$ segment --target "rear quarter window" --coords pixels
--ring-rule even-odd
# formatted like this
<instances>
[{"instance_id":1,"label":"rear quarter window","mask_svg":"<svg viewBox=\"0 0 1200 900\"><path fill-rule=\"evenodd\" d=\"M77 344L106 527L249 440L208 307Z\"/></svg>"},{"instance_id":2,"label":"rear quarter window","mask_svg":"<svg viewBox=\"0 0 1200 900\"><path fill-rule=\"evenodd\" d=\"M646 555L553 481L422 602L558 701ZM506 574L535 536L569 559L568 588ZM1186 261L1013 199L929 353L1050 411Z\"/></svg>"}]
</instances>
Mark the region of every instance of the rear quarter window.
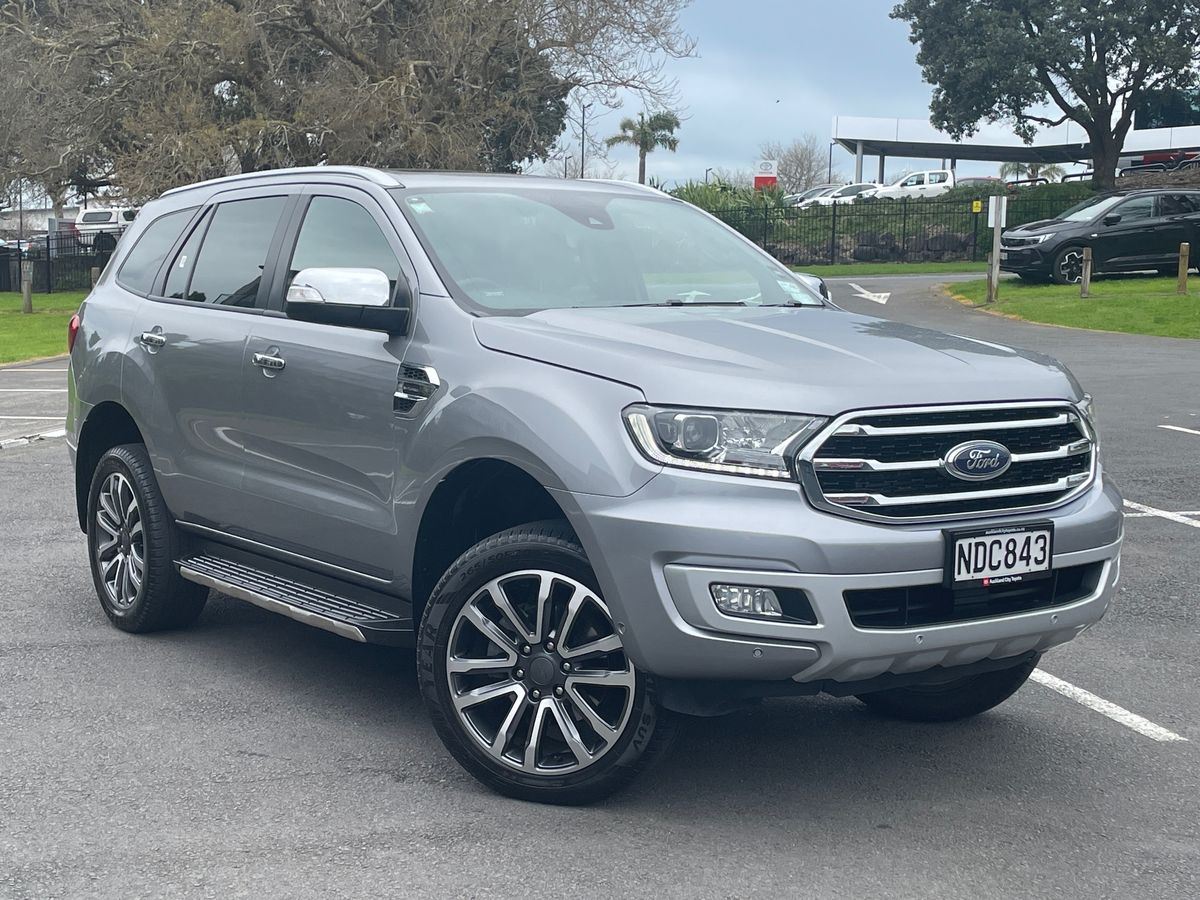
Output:
<instances>
[{"instance_id":1,"label":"rear quarter window","mask_svg":"<svg viewBox=\"0 0 1200 900\"><path fill-rule=\"evenodd\" d=\"M86 212L81 216L80 221L87 224L102 223L106 223L112 220L112 212Z\"/></svg>"},{"instance_id":2,"label":"rear quarter window","mask_svg":"<svg viewBox=\"0 0 1200 900\"><path fill-rule=\"evenodd\" d=\"M195 206L165 214L151 222L138 238L118 270L117 280L125 288L144 295L151 293L155 278L163 262L195 211Z\"/></svg>"}]
</instances>

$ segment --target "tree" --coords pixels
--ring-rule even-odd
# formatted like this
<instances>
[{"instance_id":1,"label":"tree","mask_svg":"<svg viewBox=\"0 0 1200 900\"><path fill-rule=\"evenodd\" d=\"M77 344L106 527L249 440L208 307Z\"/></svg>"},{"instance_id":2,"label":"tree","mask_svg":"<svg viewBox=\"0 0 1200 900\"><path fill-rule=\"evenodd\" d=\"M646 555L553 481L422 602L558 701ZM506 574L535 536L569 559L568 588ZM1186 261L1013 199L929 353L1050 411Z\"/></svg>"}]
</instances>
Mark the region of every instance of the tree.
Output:
<instances>
[{"instance_id":1,"label":"tree","mask_svg":"<svg viewBox=\"0 0 1200 900\"><path fill-rule=\"evenodd\" d=\"M764 159L775 159L778 163L778 185L785 194L800 193L815 185L829 180L829 167L828 146L814 134L808 133L786 145L777 141L764 143L760 148L760 156Z\"/></svg>"},{"instance_id":2,"label":"tree","mask_svg":"<svg viewBox=\"0 0 1200 900\"><path fill-rule=\"evenodd\" d=\"M1104 189L1114 186L1116 166L1137 105L1148 92L1183 86L1195 79L1200 33L1200 0L904 0L895 7L891 16L908 22L925 80L934 86L930 117L935 125L958 137L975 133L980 122L1010 121L1021 138L1030 143L1038 126L1055 126L1071 120L1081 126L1089 137L1096 184Z\"/></svg>"},{"instance_id":3,"label":"tree","mask_svg":"<svg viewBox=\"0 0 1200 900\"><path fill-rule=\"evenodd\" d=\"M1053 181L1061 180L1065 173L1064 167L1057 165L1048 165L1040 163L1030 163L1011 162L1000 165L999 176L1006 179L1034 179L1043 178Z\"/></svg>"},{"instance_id":4,"label":"tree","mask_svg":"<svg viewBox=\"0 0 1200 900\"><path fill-rule=\"evenodd\" d=\"M624 143L637 148L639 160L638 183L645 184L646 179L646 157L658 147L662 147L674 152L678 145L678 139L673 132L682 126L676 113L668 111L659 111L647 117L644 112L639 114L637 119L626 118L621 121L619 133L608 138L605 144L610 148Z\"/></svg>"},{"instance_id":5,"label":"tree","mask_svg":"<svg viewBox=\"0 0 1200 900\"><path fill-rule=\"evenodd\" d=\"M329 162L397 167L515 171L531 160L545 159L564 128L567 96L573 92L613 103L618 90L658 99L671 97L674 84L663 75L663 60L693 51L677 17L687 0L328 0L71 0L0 0L0 65L6 73L21 73L22 83L0 93L0 161L6 170L77 186L111 181L133 201L197 179L274 167Z\"/></svg>"}]
</instances>

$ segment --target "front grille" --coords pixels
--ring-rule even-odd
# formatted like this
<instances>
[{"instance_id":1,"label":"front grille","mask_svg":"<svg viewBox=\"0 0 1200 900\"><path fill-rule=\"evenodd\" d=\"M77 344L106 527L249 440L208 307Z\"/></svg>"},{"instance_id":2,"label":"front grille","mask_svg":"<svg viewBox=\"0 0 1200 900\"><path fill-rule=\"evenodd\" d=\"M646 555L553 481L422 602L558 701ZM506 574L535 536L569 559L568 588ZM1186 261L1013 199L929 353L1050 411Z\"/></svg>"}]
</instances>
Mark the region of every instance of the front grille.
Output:
<instances>
[{"instance_id":1,"label":"front grille","mask_svg":"<svg viewBox=\"0 0 1200 900\"><path fill-rule=\"evenodd\" d=\"M1088 430L1073 406L1054 403L925 408L857 413L841 418L829 434L803 453L797 464L806 491L815 505L850 517L897 522L1023 511L1055 505L1084 490L1093 478L1095 448ZM981 438L1003 445L1013 457L1010 467L996 478L967 482L948 473L943 461L952 447Z\"/></svg>"},{"instance_id":2,"label":"front grille","mask_svg":"<svg viewBox=\"0 0 1200 900\"><path fill-rule=\"evenodd\" d=\"M844 591L844 599L853 624L862 628L892 628L915 627L995 617L1068 604L1087 597L1096 590L1104 563L1092 563L1053 570L1052 576L1031 581L954 591L939 584L908 587L854 590Z\"/></svg>"}]
</instances>

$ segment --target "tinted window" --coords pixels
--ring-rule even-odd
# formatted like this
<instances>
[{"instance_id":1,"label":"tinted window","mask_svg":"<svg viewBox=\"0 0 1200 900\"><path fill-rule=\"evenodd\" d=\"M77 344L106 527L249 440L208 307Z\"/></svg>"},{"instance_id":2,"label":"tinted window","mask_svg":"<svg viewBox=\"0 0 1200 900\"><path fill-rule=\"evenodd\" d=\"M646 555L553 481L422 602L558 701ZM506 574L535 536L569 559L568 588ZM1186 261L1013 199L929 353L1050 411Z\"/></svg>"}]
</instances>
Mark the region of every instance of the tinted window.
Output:
<instances>
[{"instance_id":1,"label":"tinted window","mask_svg":"<svg viewBox=\"0 0 1200 900\"><path fill-rule=\"evenodd\" d=\"M1159 216L1170 216L1200 213L1200 194L1178 193L1180 194L1165 194L1159 196Z\"/></svg>"},{"instance_id":2,"label":"tinted window","mask_svg":"<svg viewBox=\"0 0 1200 900\"><path fill-rule=\"evenodd\" d=\"M141 235L123 263L118 273L118 281L127 288L145 294L151 291L155 277L168 252L179 236L194 211L194 207L166 214L152 222Z\"/></svg>"},{"instance_id":3,"label":"tinted window","mask_svg":"<svg viewBox=\"0 0 1200 900\"><path fill-rule=\"evenodd\" d=\"M184 299L187 287L195 262L197 252L205 234L207 220L211 216L206 216L205 221L198 224L186 241L168 271L164 292L166 296L176 299Z\"/></svg>"},{"instance_id":4,"label":"tinted window","mask_svg":"<svg viewBox=\"0 0 1200 900\"><path fill-rule=\"evenodd\" d=\"M945 183L948 179L948 175L944 172L933 172L929 177L930 183Z\"/></svg>"},{"instance_id":5,"label":"tinted window","mask_svg":"<svg viewBox=\"0 0 1200 900\"><path fill-rule=\"evenodd\" d=\"M1120 215L1123 222L1153 217L1154 209L1154 196L1139 196L1124 202L1111 211L1115 215Z\"/></svg>"},{"instance_id":6,"label":"tinted window","mask_svg":"<svg viewBox=\"0 0 1200 900\"><path fill-rule=\"evenodd\" d=\"M384 272L392 283L393 290L400 270L400 262L380 228L367 210L355 202L339 198L317 196L311 201L300 231L290 265L289 282L302 269L316 267L372 268Z\"/></svg>"},{"instance_id":7,"label":"tinted window","mask_svg":"<svg viewBox=\"0 0 1200 900\"><path fill-rule=\"evenodd\" d=\"M255 307L269 246L287 198L281 196L228 202L217 207L199 252L187 292L187 299L230 306Z\"/></svg>"},{"instance_id":8,"label":"tinted window","mask_svg":"<svg viewBox=\"0 0 1200 900\"><path fill-rule=\"evenodd\" d=\"M125 210L121 215L123 220L127 222L132 222L136 217L139 210L134 209L130 210Z\"/></svg>"},{"instance_id":9,"label":"tinted window","mask_svg":"<svg viewBox=\"0 0 1200 900\"><path fill-rule=\"evenodd\" d=\"M80 221L84 223L105 223L110 221L112 217L112 212L87 212L82 215Z\"/></svg>"},{"instance_id":10,"label":"tinted window","mask_svg":"<svg viewBox=\"0 0 1200 900\"><path fill-rule=\"evenodd\" d=\"M925 184L925 176L922 174L911 176L904 181L902 186L917 186Z\"/></svg>"}]
</instances>

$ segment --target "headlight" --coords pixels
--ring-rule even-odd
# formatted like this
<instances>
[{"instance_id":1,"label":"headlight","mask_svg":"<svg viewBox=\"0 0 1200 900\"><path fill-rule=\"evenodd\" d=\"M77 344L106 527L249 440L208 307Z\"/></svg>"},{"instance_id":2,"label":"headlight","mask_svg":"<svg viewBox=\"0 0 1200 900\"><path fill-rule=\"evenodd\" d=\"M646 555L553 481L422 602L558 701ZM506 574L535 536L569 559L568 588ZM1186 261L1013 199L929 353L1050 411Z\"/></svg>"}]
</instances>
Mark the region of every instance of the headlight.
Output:
<instances>
[{"instance_id":1,"label":"headlight","mask_svg":"<svg viewBox=\"0 0 1200 900\"><path fill-rule=\"evenodd\" d=\"M1055 233L1048 233L1047 234L1037 235L1027 239L1030 245L1040 244L1055 236Z\"/></svg>"},{"instance_id":2,"label":"headlight","mask_svg":"<svg viewBox=\"0 0 1200 900\"><path fill-rule=\"evenodd\" d=\"M635 405L623 411L626 425L637 446L650 459L661 464L713 472L779 479L792 478L789 462L790 456L827 421L820 417L751 412L670 408Z\"/></svg>"}]
</instances>

